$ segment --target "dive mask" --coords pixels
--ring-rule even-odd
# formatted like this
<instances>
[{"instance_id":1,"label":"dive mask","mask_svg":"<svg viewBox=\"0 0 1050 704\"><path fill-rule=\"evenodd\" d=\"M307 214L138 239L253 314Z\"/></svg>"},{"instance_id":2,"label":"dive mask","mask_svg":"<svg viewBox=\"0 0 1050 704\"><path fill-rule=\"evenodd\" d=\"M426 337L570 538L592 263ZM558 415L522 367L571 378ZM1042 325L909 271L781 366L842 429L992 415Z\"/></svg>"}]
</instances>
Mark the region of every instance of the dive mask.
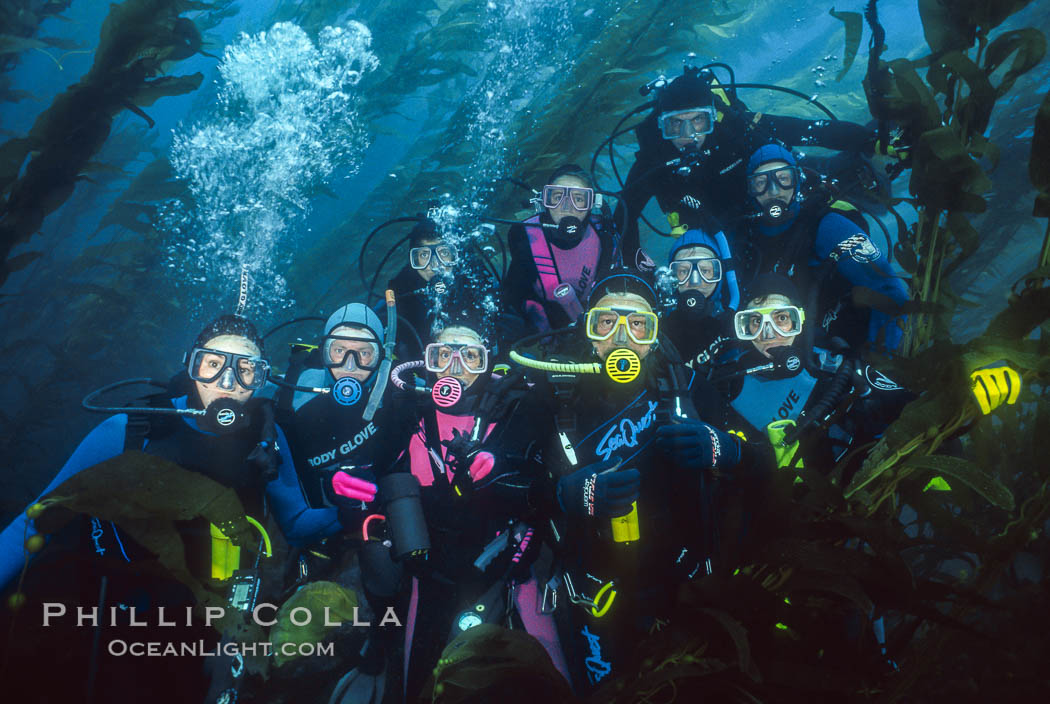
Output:
<instances>
[{"instance_id":1,"label":"dive mask","mask_svg":"<svg viewBox=\"0 0 1050 704\"><path fill-rule=\"evenodd\" d=\"M321 346L322 360L326 368L336 368L345 367L351 371L357 369L372 371L378 368L382 358L380 346L374 337L367 337L348 335L329 335L324 338Z\"/></svg>"},{"instance_id":2,"label":"dive mask","mask_svg":"<svg viewBox=\"0 0 1050 704\"><path fill-rule=\"evenodd\" d=\"M721 261L716 258L684 258L672 260L670 267L672 272L679 285L709 283L716 283L722 280L722 270Z\"/></svg>"},{"instance_id":3,"label":"dive mask","mask_svg":"<svg viewBox=\"0 0 1050 704\"><path fill-rule=\"evenodd\" d=\"M416 270L422 270L431 265L432 261L448 266L454 265L457 259L457 251L455 246L448 244L439 244L437 245L427 245L411 248L409 252L410 266Z\"/></svg>"},{"instance_id":4,"label":"dive mask","mask_svg":"<svg viewBox=\"0 0 1050 704\"><path fill-rule=\"evenodd\" d=\"M573 209L583 212L590 211L594 203L594 190L590 188L555 185L548 184L543 187L542 196L543 206L549 209L557 208L567 198Z\"/></svg>"},{"instance_id":5,"label":"dive mask","mask_svg":"<svg viewBox=\"0 0 1050 704\"><path fill-rule=\"evenodd\" d=\"M235 382L240 384L244 389L253 390L261 388L266 382L270 364L260 356L237 354L209 348L199 347L193 349L190 355L187 370L191 379L207 384L217 381L220 389L233 391Z\"/></svg>"},{"instance_id":6,"label":"dive mask","mask_svg":"<svg viewBox=\"0 0 1050 704\"><path fill-rule=\"evenodd\" d=\"M777 169L753 173L748 178L748 191L750 195L755 196L766 194L774 185L781 191L794 191L799 181L799 173L797 168L792 166L787 166Z\"/></svg>"},{"instance_id":7,"label":"dive mask","mask_svg":"<svg viewBox=\"0 0 1050 704\"><path fill-rule=\"evenodd\" d=\"M617 329L622 327L628 337L638 344L652 344L657 340L658 318L656 314L651 312L609 307L597 307L590 309L587 313L585 325L588 339L596 341L606 340L613 336Z\"/></svg>"},{"instance_id":8,"label":"dive mask","mask_svg":"<svg viewBox=\"0 0 1050 704\"><path fill-rule=\"evenodd\" d=\"M784 337L792 337L800 335L805 318L803 310L795 306L774 306L741 310L736 313L734 319L734 325L737 338L743 340L754 340L760 337L764 339L771 339L777 335Z\"/></svg>"},{"instance_id":9,"label":"dive mask","mask_svg":"<svg viewBox=\"0 0 1050 704\"><path fill-rule=\"evenodd\" d=\"M426 346L424 360L426 370L436 374L442 374L447 372L451 374L461 373L461 369L469 373L480 374L486 371L488 367L488 352L484 345L459 343L431 343ZM458 363L459 367L454 366Z\"/></svg>"},{"instance_id":10,"label":"dive mask","mask_svg":"<svg viewBox=\"0 0 1050 704\"><path fill-rule=\"evenodd\" d=\"M658 116L657 121L662 136L666 139L681 139L710 134L713 130L716 119L716 112L714 106L706 106L666 112Z\"/></svg>"}]
</instances>

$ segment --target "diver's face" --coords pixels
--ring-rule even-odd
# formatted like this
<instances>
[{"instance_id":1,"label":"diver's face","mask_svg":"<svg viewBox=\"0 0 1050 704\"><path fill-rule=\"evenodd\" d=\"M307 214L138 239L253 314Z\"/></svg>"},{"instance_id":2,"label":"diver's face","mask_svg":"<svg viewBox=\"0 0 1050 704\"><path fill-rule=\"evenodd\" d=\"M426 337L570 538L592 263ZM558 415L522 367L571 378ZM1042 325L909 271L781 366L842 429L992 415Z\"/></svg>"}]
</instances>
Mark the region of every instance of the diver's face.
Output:
<instances>
[{"instance_id":1,"label":"diver's face","mask_svg":"<svg viewBox=\"0 0 1050 704\"><path fill-rule=\"evenodd\" d=\"M432 255L426 267L422 269L417 270L420 276L428 283L437 275L446 273L450 269L436 256ZM435 246L443 243L440 239L435 238L424 240L420 242L420 246Z\"/></svg>"},{"instance_id":2,"label":"diver's face","mask_svg":"<svg viewBox=\"0 0 1050 704\"><path fill-rule=\"evenodd\" d=\"M682 248L675 255L674 261L680 261L688 259L714 259L718 256L709 248L701 246ZM701 278L700 283L694 283L694 277L691 272L690 277L683 283L678 283L678 290L682 292L692 290L698 291L705 298L709 298L717 286L717 282L706 282ZM714 270L701 268L701 273L710 278L714 278ZM698 262L698 266L705 267L705 262Z\"/></svg>"},{"instance_id":3,"label":"diver's face","mask_svg":"<svg viewBox=\"0 0 1050 704\"><path fill-rule=\"evenodd\" d=\"M378 343L373 332L369 329L355 326L341 326L332 330L331 335L336 336L343 335L364 338L371 338L371 342L364 339L331 339L328 355L331 360L345 360L342 365L328 368L336 380L349 377L365 382L373 374L372 370L360 368L358 363L370 366L375 364L377 357Z\"/></svg>"},{"instance_id":4,"label":"diver's face","mask_svg":"<svg viewBox=\"0 0 1050 704\"><path fill-rule=\"evenodd\" d=\"M644 359L651 351L653 344L649 343L645 344L637 343L628 336L622 325L618 325L613 335L606 340L591 340L595 354L604 362L611 352L617 349L631 349L640 359ZM636 294L622 294L618 295L606 295L599 299L593 307L597 308L613 308L653 313L652 307L644 298ZM643 337L643 333L639 330L637 337Z\"/></svg>"},{"instance_id":5,"label":"diver's face","mask_svg":"<svg viewBox=\"0 0 1050 704\"><path fill-rule=\"evenodd\" d=\"M796 185L785 187L775 178L771 178L769 188L763 193L755 196L762 210L766 211L772 205L778 202L785 206L791 203L795 195ZM758 174L773 171L780 169L790 168L790 164L782 160L768 162L758 167L753 173Z\"/></svg>"},{"instance_id":6,"label":"diver's face","mask_svg":"<svg viewBox=\"0 0 1050 704\"><path fill-rule=\"evenodd\" d=\"M697 132L687 137L675 138L671 140L673 145L680 151L686 151L687 149L698 150L702 147L706 139L707 134L701 134ZM705 116L705 113L698 111L693 112L681 113L675 117L683 121L690 121Z\"/></svg>"},{"instance_id":7,"label":"diver's face","mask_svg":"<svg viewBox=\"0 0 1050 704\"><path fill-rule=\"evenodd\" d=\"M556 208L547 208L548 213L555 224L559 224L564 217L569 216L575 217L581 221L584 221L589 211L576 208L571 197L563 197ZM563 175L553 181L552 185L563 186L573 188L589 188L590 186L582 179L578 177L570 175Z\"/></svg>"},{"instance_id":8,"label":"diver's face","mask_svg":"<svg viewBox=\"0 0 1050 704\"><path fill-rule=\"evenodd\" d=\"M449 352L451 365L441 376L450 376L460 381L466 391L482 374L468 371L460 360L456 359L452 350L457 348L459 355L473 355L472 347L479 346L484 346L484 341L477 332L469 328L461 326L456 326L443 329L435 339L436 343L452 345ZM474 365L476 361L472 358L465 361L470 364ZM463 348L457 347L462 345L470 346Z\"/></svg>"},{"instance_id":9,"label":"diver's face","mask_svg":"<svg viewBox=\"0 0 1050 704\"><path fill-rule=\"evenodd\" d=\"M247 389L241 385L235 374L231 375L224 375L209 383L194 381L195 387L204 408L220 398L228 398L243 404L253 395L253 390ZM233 354L253 356L261 356L261 351L250 339L236 335L221 335L207 341L203 347ZM219 355L205 354L201 358L201 368L196 370L197 375L207 378L219 372L225 362L225 358ZM252 383L249 379L245 383Z\"/></svg>"},{"instance_id":10,"label":"diver's face","mask_svg":"<svg viewBox=\"0 0 1050 704\"><path fill-rule=\"evenodd\" d=\"M771 329L768 325L763 328L760 335L752 341L755 348L767 358L772 358L768 351L771 347L792 346L796 336L788 336L780 334L778 327L784 330L790 330L792 326L787 314L774 311L772 315L775 327ZM754 299L749 303L748 308L758 308L780 305L791 306L791 302L787 297L779 294L774 294ZM761 318L754 323L756 329L749 330L754 333L761 324Z\"/></svg>"}]
</instances>

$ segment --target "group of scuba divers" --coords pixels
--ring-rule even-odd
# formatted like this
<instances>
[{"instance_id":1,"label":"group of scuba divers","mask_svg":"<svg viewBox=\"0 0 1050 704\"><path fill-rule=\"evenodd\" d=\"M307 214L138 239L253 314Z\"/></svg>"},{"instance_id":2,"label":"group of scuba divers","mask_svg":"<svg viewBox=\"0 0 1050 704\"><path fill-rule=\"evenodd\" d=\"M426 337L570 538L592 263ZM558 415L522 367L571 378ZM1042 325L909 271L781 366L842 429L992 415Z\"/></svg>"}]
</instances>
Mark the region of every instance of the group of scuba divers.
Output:
<instances>
[{"instance_id":1,"label":"group of scuba divers","mask_svg":"<svg viewBox=\"0 0 1050 704\"><path fill-rule=\"evenodd\" d=\"M329 702L416 700L425 690L444 649L455 636L484 622L525 631L537 639L577 695L584 696L639 665L631 659L638 641L674 619L675 592L682 583L735 567L726 546L746 540L747 527L723 525L730 504L760 513L763 484L791 463L826 472L849 451L875 439L915 395L866 362L861 351L877 345L891 354L900 339L900 317L856 303L851 293L862 286L899 305L910 296L853 207L835 199L829 181L804 166L789 147L819 145L863 158L877 148L874 130L835 120L811 121L753 113L707 69L688 65L682 75L645 85L651 111L635 128L640 149L612 213L588 172L570 164L557 169L535 199L537 213L508 229L509 270L496 282L464 241L421 216L409 235L409 259L376 308L352 301L331 314L316 345L296 344L283 378L273 372L257 329L243 317L225 314L205 327L188 350L185 367L164 392L133 408L86 406L115 413L87 436L41 497L86 468L133 449L164 458L235 490L247 513L290 546L279 582L252 585L258 600L280 598L313 581L346 578L372 614L399 613L401 627L372 627L362 650L352 652ZM115 522L87 521L90 538L70 543L92 552L94 576L150 558ZM141 660L133 665L102 653L91 664L98 701L122 701L155 684ZM673 241L667 266L657 266L641 249L637 220L653 196L667 216ZM36 530L24 514L0 538L0 582L12 589L24 564L24 539ZM208 555L224 538L218 527L186 522L180 526L187 555ZM189 671L150 697L203 702L209 678ZM220 592L249 572L204 559L201 578ZM142 582L110 579L106 604L130 604ZM167 581L145 603L193 603ZM1016 399L1017 380L1009 376L1003 399Z\"/></svg>"}]
</instances>

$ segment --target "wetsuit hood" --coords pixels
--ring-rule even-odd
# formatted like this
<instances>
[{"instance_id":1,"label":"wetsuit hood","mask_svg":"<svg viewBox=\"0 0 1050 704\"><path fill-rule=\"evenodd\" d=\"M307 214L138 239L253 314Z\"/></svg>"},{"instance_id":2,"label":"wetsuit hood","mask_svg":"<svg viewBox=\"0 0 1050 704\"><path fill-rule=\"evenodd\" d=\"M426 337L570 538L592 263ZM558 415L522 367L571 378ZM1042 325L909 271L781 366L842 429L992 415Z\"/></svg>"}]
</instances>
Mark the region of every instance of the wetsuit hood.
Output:
<instances>
[{"instance_id":1,"label":"wetsuit hood","mask_svg":"<svg viewBox=\"0 0 1050 704\"><path fill-rule=\"evenodd\" d=\"M328 335L337 327L344 325L349 325L366 328L374 334L378 343L382 345L384 338L384 327L377 314L362 303L350 303L336 310L327 320L324 329L324 336Z\"/></svg>"},{"instance_id":2,"label":"wetsuit hood","mask_svg":"<svg viewBox=\"0 0 1050 704\"><path fill-rule=\"evenodd\" d=\"M774 161L784 161L790 165L797 168L797 161L791 151L779 144L774 143L762 146L750 155L747 166L747 172L749 176L755 172L760 166L766 163Z\"/></svg>"},{"instance_id":3,"label":"wetsuit hood","mask_svg":"<svg viewBox=\"0 0 1050 704\"><path fill-rule=\"evenodd\" d=\"M798 171L798 162L790 150L779 144L771 143L762 146L750 155L747 165L747 173L749 177L764 164L775 161L783 161ZM800 199L801 177L800 175L792 196L787 208L787 213L773 220L763 217L758 220L758 228L764 235L777 235L789 228L796 220L800 212ZM759 214L764 212L758 201L754 196L750 196L750 201Z\"/></svg>"},{"instance_id":4,"label":"wetsuit hood","mask_svg":"<svg viewBox=\"0 0 1050 704\"><path fill-rule=\"evenodd\" d=\"M727 239L721 231L713 234L701 229L693 229L688 231L674 242L668 256L668 266L672 262L679 251L687 248L701 246L712 250L722 263L723 277L709 297L705 300L708 305L714 304L712 314L717 314L723 310L736 308L739 303L739 293L735 268L732 263L732 256ZM691 310L699 307L699 292L689 291L678 295L678 300ZM691 306L686 299L692 299Z\"/></svg>"},{"instance_id":5,"label":"wetsuit hood","mask_svg":"<svg viewBox=\"0 0 1050 704\"><path fill-rule=\"evenodd\" d=\"M655 113L659 113L713 105L715 100L708 81L700 76L700 72L687 70L683 74L676 77L660 90L656 100Z\"/></svg>"}]
</instances>

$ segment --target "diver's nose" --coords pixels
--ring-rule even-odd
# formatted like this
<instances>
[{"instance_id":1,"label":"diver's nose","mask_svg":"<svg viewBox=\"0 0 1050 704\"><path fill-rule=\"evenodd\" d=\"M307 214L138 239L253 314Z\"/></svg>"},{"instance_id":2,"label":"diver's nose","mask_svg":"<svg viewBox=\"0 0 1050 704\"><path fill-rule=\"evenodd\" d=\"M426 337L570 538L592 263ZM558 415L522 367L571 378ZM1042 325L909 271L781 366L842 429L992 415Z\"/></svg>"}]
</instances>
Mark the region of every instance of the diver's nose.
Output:
<instances>
[{"instance_id":1,"label":"diver's nose","mask_svg":"<svg viewBox=\"0 0 1050 704\"><path fill-rule=\"evenodd\" d=\"M464 369L461 363L461 359L457 353L452 358L450 366L447 373L452 376L464 374Z\"/></svg>"},{"instance_id":2,"label":"diver's nose","mask_svg":"<svg viewBox=\"0 0 1050 704\"><path fill-rule=\"evenodd\" d=\"M770 340L775 339L776 335L771 324L767 322L763 324L761 332L761 339L766 340Z\"/></svg>"},{"instance_id":3,"label":"diver's nose","mask_svg":"<svg viewBox=\"0 0 1050 704\"><path fill-rule=\"evenodd\" d=\"M235 385L235 375L232 368L227 368L222 374L218 382L218 388L223 390L232 391Z\"/></svg>"},{"instance_id":4,"label":"diver's nose","mask_svg":"<svg viewBox=\"0 0 1050 704\"><path fill-rule=\"evenodd\" d=\"M618 344L623 344L627 342L627 338L626 327L624 324L618 324L615 331L614 338L614 342Z\"/></svg>"}]
</instances>

